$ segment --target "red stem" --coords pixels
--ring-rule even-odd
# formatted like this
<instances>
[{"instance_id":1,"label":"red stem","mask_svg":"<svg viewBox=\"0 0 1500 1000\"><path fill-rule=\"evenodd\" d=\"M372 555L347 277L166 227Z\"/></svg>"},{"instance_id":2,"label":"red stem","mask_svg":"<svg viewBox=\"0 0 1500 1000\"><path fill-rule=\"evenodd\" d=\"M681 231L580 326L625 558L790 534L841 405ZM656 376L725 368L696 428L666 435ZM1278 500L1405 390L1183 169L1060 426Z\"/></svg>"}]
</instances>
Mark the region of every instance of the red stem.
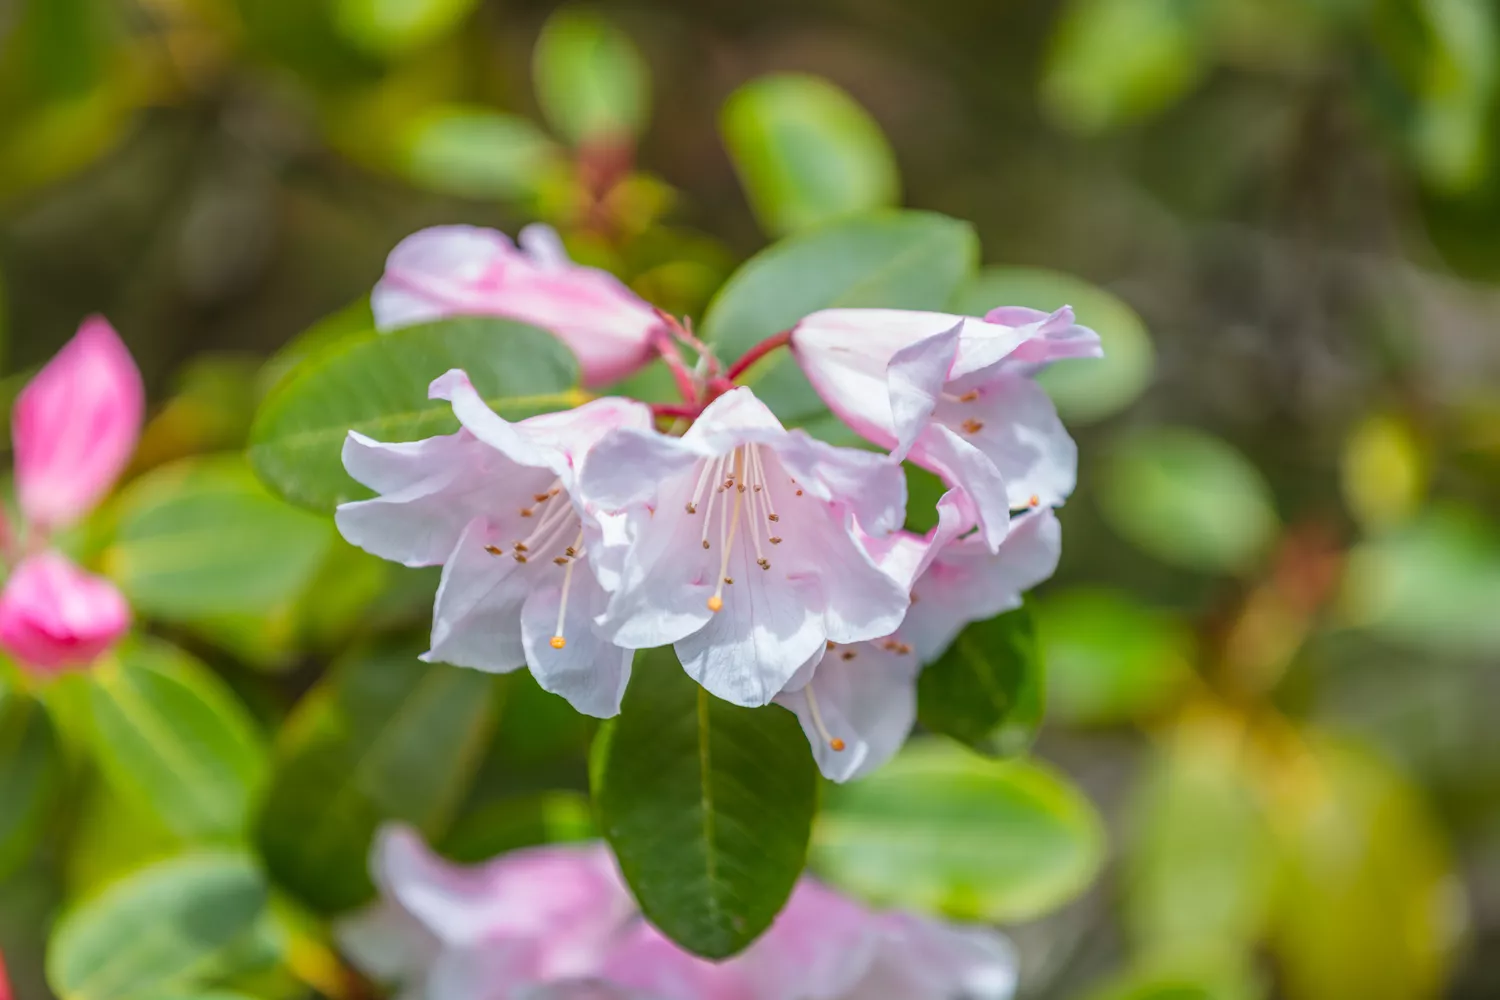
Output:
<instances>
[{"instance_id":1,"label":"red stem","mask_svg":"<svg viewBox=\"0 0 1500 1000\"><path fill-rule=\"evenodd\" d=\"M670 332L659 327L653 339L653 345L672 373L679 393L688 404L697 403L697 389L692 375L679 349ZM658 310L658 314L670 323L672 319Z\"/></svg>"},{"instance_id":2,"label":"red stem","mask_svg":"<svg viewBox=\"0 0 1500 1000\"><path fill-rule=\"evenodd\" d=\"M0 955L0 1000L13 1000L13 995L7 977L3 955Z\"/></svg>"},{"instance_id":3,"label":"red stem","mask_svg":"<svg viewBox=\"0 0 1500 1000\"><path fill-rule=\"evenodd\" d=\"M649 404L653 416L658 418L677 419L683 418L690 419L696 417L701 411L702 407L695 404Z\"/></svg>"},{"instance_id":4,"label":"red stem","mask_svg":"<svg viewBox=\"0 0 1500 1000\"><path fill-rule=\"evenodd\" d=\"M776 349L788 345L792 334L792 330L786 330L769 337L753 346L743 355L731 365L726 375L727 380L734 381L751 366L767 354Z\"/></svg>"}]
</instances>

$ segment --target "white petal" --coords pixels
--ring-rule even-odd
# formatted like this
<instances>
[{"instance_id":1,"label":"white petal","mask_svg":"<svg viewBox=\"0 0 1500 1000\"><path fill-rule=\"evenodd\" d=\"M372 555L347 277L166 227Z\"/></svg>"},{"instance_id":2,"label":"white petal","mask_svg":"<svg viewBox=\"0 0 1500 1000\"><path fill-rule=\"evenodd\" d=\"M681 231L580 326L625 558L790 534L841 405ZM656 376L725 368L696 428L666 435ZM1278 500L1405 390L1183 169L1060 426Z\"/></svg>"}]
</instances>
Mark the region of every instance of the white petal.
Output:
<instances>
[{"instance_id":1,"label":"white petal","mask_svg":"<svg viewBox=\"0 0 1500 1000\"><path fill-rule=\"evenodd\" d=\"M795 712L808 738L820 770L829 779L842 782L868 774L888 761L903 745L916 719L916 678L921 665L913 653L900 654L867 642L827 650L806 689L778 695L777 702ZM843 749L835 751L818 728L808 690L817 704L817 715L830 736L843 741Z\"/></svg>"},{"instance_id":2,"label":"white petal","mask_svg":"<svg viewBox=\"0 0 1500 1000\"><path fill-rule=\"evenodd\" d=\"M351 433L344 446L344 463L355 476L383 493L379 497L340 505L335 520L345 539L373 554L411 566L429 566L443 562L456 543L460 533L474 517L498 508L510 514L535 491L546 488L553 476L521 466L464 432L410 443L385 444ZM520 501L507 501L506 497L520 497Z\"/></svg>"},{"instance_id":3,"label":"white petal","mask_svg":"<svg viewBox=\"0 0 1500 1000\"><path fill-rule=\"evenodd\" d=\"M534 583L509 554L494 555L485 549L489 545L508 547L508 543L486 518L476 518L466 529L445 564L435 603L431 647L422 659L499 673L513 670L525 664L520 623L520 611Z\"/></svg>"},{"instance_id":4,"label":"white petal","mask_svg":"<svg viewBox=\"0 0 1500 1000\"><path fill-rule=\"evenodd\" d=\"M992 550L997 549L1008 531L1011 505L1006 482L992 460L972 443L942 424L933 424L926 429L916 443L910 457L913 462L940 475L948 485L963 492L955 501L977 520L983 537Z\"/></svg>"},{"instance_id":5,"label":"white petal","mask_svg":"<svg viewBox=\"0 0 1500 1000\"><path fill-rule=\"evenodd\" d=\"M561 633L556 630L563 588L558 583L535 589L526 600L520 620L528 665L542 688L566 698L578 712L600 718L616 716L629 679L633 651L615 646L597 632L591 620L602 611L607 599L586 565L577 565L574 569ZM566 644L560 649L552 647L552 638L560 633Z\"/></svg>"},{"instance_id":6,"label":"white petal","mask_svg":"<svg viewBox=\"0 0 1500 1000\"><path fill-rule=\"evenodd\" d=\"M1009 507L1023 508L1035 505L1058 506L1071 494L1076 483L1077 449L1045 391L1030 379L1014 376L1003 376L985 381L980 398L971 403L942 403L935 418L986 455L1006 484ZM963 431L964 421L979 421L979 430Z\"/></svg>"}]
</instances>

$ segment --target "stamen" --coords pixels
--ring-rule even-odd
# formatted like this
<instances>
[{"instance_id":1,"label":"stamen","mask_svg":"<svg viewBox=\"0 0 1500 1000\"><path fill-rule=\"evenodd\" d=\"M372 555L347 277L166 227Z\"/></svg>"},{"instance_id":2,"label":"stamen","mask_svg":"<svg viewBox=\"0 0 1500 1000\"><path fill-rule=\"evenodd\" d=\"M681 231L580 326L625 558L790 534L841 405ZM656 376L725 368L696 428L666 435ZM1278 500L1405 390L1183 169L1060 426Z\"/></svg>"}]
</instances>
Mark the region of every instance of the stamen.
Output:
<instances>
[{"instance_id":1,"label":"stamen","mask_svg":"<svg viewBox=\"0 0 1500 1000\"><path fill-rule=\"evenodd\" d=\"M738 527L744 499L744 493L735 491L732 513L728 517L727 534L726 531L725 518L721 518L720 531L722 554L719 574L721 582L707 604L710 610L716 612L722 608L722 591L725 584L733 583L728 574L728 565ZM733 453L734 469L736 475L743 477L745 456L743 448L736 448Z\"/></svg>"},{"instance_id":2,"label":"stamen","mask_svg":"<svg viewBox=\"0 0 1500 1000\"><path fill-rule=\"evenodd\" d=\"M559 607L554 636L550 639L550 644L553 649L562 650L566 645L566 640L563 634L566 610L573 573L577 560L563 559L567 567L564 574ZM583 540L583 533L581 527L572 545L566 549L571 555L577 551Z\"/></svg>"},{"instance_id":3,"label":"stamen","mask_svg":"<svg viewBox=\"0 0 1500 1000\"><path fill-rule=\"evenodd\" d=\"M499 556L504 554L503 550L496 546L491 544L485 546L485 551L492 555Z\"/></svg>"},{"instance_id":4,"label":"stamen","mask_svg":"<svg viewBox=\"0 0 1500 1000\"><path fill-rule=\"evenodd\" d=\"M1040 505L1040 497L1033 493L1029 498L1028 502L1030 507L1035 508Z\"/></svg>"},{"instance_id":5,"label":"stamen","mask_svg":"<svg viewBox=\"0 0 1500 1000\"><path fill-rule=\"evenodd\" d=\"M810 684L802 689L809 707L814 727L822 739L836 752L842 752L845 748L844 741L831 735L823 721L813 689Z\"/></svg>"},{"instance_id":6,"label":"stamen","mask_svg":"<svg viewBox=\"0 0 1500 1000\"><path fill-rule=\"evenodd\" d=\"M686 505L686 512L691 515L696 513L705 488L710 479L710 472L714 464L706 460L697 482L691 499Z\"/></svg>"},{"instance_id":7,"label":"stamen","mask_svg":"<svg viewBox=\"0 0 1500 1000\"><path fill-rule=\"evenodd\" d=\"M758 532L755 528L754 522L757 515L758 499L767 499L761 491L760 479L762 470L757 446L752 444L748 448L751 481L755 483L755 490L750 497L750 509L748 513L751 523L747 529L753 541L757 564L764 570L770 570L770 563L764 556ZM740 491L744 490L744 483L740 484Z\"/></svg>"},{"instance_id":8,"label":"stamen","mask_svg":"<svg viewBox=\"0 0 1500 1000\"><path fill-rule=\"evenodd\" d=\"M982 392L978 389L973 389L956 396L945 392L941 394L942 399L948 402L959 403L968 403L976 401L980 396Z\"/></svg>"},{"instance_id":9,"label":"stamen","mask_svg":"<svg viewBox=\"0 0 1500 1000\"><path fill-rule=\"evenodd\" d=\"M708 534L712 521L713 510L716 498L719 491L715 490L707 494L707 505L705 510L701 538L702 547L706 549L710 548ZM700 480L700 487L711 481L715 481L720 478L724 459L722 456L711 461L705 463L704 473Z\"/></svg>"},{"instance_id":10,"label":"stamen","mask_svg":"<svg viewBox=\"0 0 1500 1000\"><path fill-rule=\"evenodd\" d=\"M984 426L983 422L972 418L963 421L961 425L962 430L968 434L975 434L981 431Z\"/></svg>"},{"instance_id":11,"label":"stamen","mask_svg":"<svg viewBox=\"0 0 1500 1000\"><path fill-rule=\"evenodd\" d=\"M851 661L856 658L857 652L852 649L846 649L840 654L843 661Z\"/></svg>"}]
</instances>

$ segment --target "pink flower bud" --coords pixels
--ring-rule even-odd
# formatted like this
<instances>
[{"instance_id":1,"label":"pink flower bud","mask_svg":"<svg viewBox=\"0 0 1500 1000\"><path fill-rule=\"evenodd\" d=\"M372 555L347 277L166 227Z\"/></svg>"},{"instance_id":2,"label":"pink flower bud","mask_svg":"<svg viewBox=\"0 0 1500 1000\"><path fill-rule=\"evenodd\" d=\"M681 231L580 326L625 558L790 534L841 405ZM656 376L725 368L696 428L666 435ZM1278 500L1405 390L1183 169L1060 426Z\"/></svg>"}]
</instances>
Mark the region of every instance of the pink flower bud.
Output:
<instances>
[{"instance_id":1,"label":"pink flower bud","mask_svg":"<svg viewBox=\"0 0 1500 1000\"><path fill-rule=\"evenodd\" d=\"M87 665L112 646L129 627L131 615L126 600L109 580L85 572L60 553L50 550L27 558L18 565L0 593L0 646L26 665L48 672L68 667Z\"/></svg>"},{"instance_id":2,"label":"pink flower bud","mask_svg":"<svg viewBox=\"0 0 1500 1000\"><path fill-rule=\"evenodd\" d=\"M654 308L609 273L570 262L555 232L543 226L528 227L521 235L519 248L500 232L468 226L442 226L423 230L406 238L390 254L384 275L372 292L371 303L378 328L385 330L454 316L483 315L507 317L548 330L563 341L578 359L584 385L604 386L632 374L652 358L652 337L664 327Z\"/></svg>"},{"instance_id":3,"label":"pink flower bud","mask_svg":"<svg viewBox=\"0 0 1500 1000\"><path fill-rule=\"evenodd\" d=\"M23 389L15 404L12 425L19 504L26 518L42 530L68 525L90 510L111 487L131 457L139 437L144 407L142 378L129 352L106 320L97 316L86 319L75 336Z\"/></svg>"}]
</instances>

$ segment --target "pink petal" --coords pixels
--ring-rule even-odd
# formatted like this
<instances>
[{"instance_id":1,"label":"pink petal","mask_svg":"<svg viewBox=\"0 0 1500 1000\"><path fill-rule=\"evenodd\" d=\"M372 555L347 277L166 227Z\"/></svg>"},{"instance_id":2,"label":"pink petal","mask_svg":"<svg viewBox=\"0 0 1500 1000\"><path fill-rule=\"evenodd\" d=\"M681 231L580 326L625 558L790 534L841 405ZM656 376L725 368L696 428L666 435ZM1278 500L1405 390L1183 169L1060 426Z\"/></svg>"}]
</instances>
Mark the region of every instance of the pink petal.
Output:
<instances>
[{"instance_id":1,"label":"pink petal","mask_svg":"<svg viewBox=\"0 0 1500 1000\"><path fill-rule=\"evenodd\" d=\"M928 663L947 648L966 624L987 619L1021 606L1023 593L1053 575L1062 550L1060 524L1051 508L1041 508L1013 518L1009 532L997 552L991 553L981 537L973 536L940 547L913 589L914 601L899 631L902 639L912 645L918 659Z\"/></svg>"},{"instance_id":2,"label":"pink petal","mask_svg":"<svg viewBox=\"0 0 1500 1000\"><path fill-rule=\"evenodd\" d=\"M408 912L445 946L463 948L508 944L525 945L531 972L538 981L590 974L602 960L603 950L635 905L615 868L612 856L602 844L547 846L514 851L477 866L456 866L433 854L412 829L392 825L381 830L371 854L376 881L388 898Z\"/></svg>"},{"instance_id":3,"label":"pink petal","mask_svg":"<svg viewBox=\"0 0 1500 1000\"><path fill-rule=\"evenodd\" d=\"M124 344L104 318L96 316L85 320L72 340L30 381L17 398L12 419L16 479L20 505L25 517L44 530L68 525L89 511L113 485L133 454L141 429L144 407L144 391L140 373Z\"/></svg>"},{"instance_id":4,"label":"pink petal","mask_svg":"<svg viewBox=\"0 0 1500 1000\"><path fill-rule=\"evenodd\" d=\"M528 231L524 239L528 253L516 249L509 239L496 231L464 226L445 226L424 230L405 239L389 254L385 274L370 295L378 327L388 329L460 315L490 315L507 317L551 331L578 356L584 385L606 385L630 374L652 359L652 339L663 326L653 308L607 272L568 263L555 239Z\"/></svg>"},{"instance_id":5,"label":"pink petal","mask_svg":"<svg viewBox=\"0 0 1500 1000\"><path fill-rule=\"evenodd\" d=\"M888 761L904 743L916 719L916 680L922 664L913 651L899 652L885 648L878 641L858 643L826 650L807 687L778 695L777 702L797 714L822 774L833 781L842 782L867 775ZM842 749L835 750L829 738L841 740Z\"/></svg>"},{"instance_id":6,"label":"pink petal","mask_svg":"<svg viewBox=\"0 0 1500 1000\"><path fill-rule=\"evenodd\" d=\"M83 571L61 554L51 550L29 557L16 567L0 593L0 646L28 666L45 671L87 665L111 647L129 628L131 616L127 602L110 581Z\"/></svg>"}]
</instances>

